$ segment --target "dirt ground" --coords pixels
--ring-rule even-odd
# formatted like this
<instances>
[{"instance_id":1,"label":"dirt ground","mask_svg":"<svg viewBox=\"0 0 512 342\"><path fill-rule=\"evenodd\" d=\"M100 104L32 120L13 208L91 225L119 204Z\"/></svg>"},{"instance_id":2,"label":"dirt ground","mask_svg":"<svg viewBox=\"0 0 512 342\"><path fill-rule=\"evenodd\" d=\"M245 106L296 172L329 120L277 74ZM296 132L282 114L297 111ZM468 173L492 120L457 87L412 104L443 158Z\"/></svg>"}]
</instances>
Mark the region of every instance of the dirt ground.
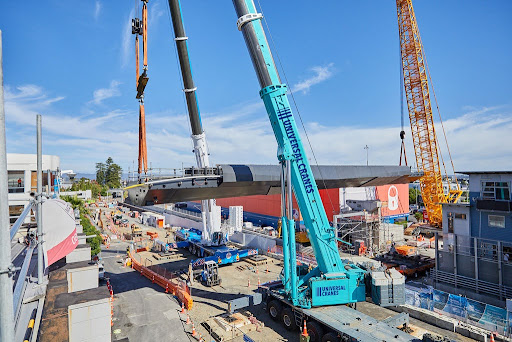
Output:
<instances>
[{"instance_id":1,"label":"dirt ground","mask_svg":"<svg viewBox=\"0 0 512 342\"><path fill-rule=\"evenodd\" d=\"M258 286L258 281L262 284L266 282L277 280L282 268L282 263L278 259L268 258L268 263L257 267L243 260L234 264L219 267L219 274L222 280L221 285L212 287L203 286L200 282L195 282L190 286L193 299L193 307L189 312L190 319L194 322L196 329L206 341L213 341L213 337L201 323L206 321L217 328L217 332L222 331L219 325L214 322L214 317L226 314L228 306L226 302L255 292ZM257 329L252 325L233 330L238 333L238 337L232 332L224 332L225 339L236 342L243 341L242 333L246 333L253 341L299 341L299 329L292 331L288 331L278 322L273 321L264 309L262 305L247 308L247 314L252 314L256 320L262 323L261 329ZM170 272L187 271L190 261L197 258L185 249L174 250L177 256L175 260L158 260L153 256L157 253L149 252L140 252L142 263L148 266L157 265L164 268ZM419 337L425 332L431 332L438 335L444 335L455 341L469 341L471 340L454 333L430 326L422 322L414 320L411 325L416 331L412 334ZM151 227L140 224L138 219L131 218L123 213L123 217L129 220L128 227L123 228L115 227L122 233L131 232L130 224L135 223L142 229L143 237L147 238L146 231L157 232L161 241L174 241L174 234L163 229ZM358 310L368 315L380 320L396 314L390 310L379 307L371 303L359 303ZM102 208L102 219L106 223L111 222L103 214L108 215L112 209ZM186 316L181 317L185 320ZM181 276L186 279L185 275Z\"/></svg>"}]
</instances>

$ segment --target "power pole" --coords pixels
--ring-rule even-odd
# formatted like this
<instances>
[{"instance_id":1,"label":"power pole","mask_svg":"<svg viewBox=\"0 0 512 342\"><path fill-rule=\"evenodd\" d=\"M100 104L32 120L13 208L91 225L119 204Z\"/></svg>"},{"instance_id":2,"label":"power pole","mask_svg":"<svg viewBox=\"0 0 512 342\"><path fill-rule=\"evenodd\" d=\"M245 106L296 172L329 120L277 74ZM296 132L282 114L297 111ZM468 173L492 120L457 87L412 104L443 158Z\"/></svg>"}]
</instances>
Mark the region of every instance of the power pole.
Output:
<instances>
[{"instance_id":1,"label":"power pole","mask_svg":"<svg viewBox=\"0 0 512 342\"><path fill-rule=\"evenodd\" d=\"M0 185L0 216L0 341L14 341L13 294L12 272L13 266L11 260L10 228L8 204L8 187L6 186L8 182L7 168L6 147L5 115L4 108L3 76L2 61L2 33L0 29Z\"/></svg>"}]
</instances>

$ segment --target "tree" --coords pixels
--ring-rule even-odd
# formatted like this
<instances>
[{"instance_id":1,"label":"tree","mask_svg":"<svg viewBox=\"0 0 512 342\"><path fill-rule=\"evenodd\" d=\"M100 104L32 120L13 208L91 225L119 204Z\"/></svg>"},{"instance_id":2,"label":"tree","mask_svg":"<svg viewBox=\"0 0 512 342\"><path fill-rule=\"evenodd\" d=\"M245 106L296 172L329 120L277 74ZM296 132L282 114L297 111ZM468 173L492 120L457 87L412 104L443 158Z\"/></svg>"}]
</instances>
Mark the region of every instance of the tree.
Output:
<instances>
[{"instance_id":1,"label":"tree","mask_svg":"<svg viewBox=\"0 0 512 342\"><path fill-rule=\"evenodd\" d=\"M99 185L105 185L109 188L117 188L121 187L121 178L122 168L118 164L114 163L112 157L108 157L105 163L96 163L96 180ZM99 191L103 196L103 188Z\"/></svg>"},{"instance_id":2,"label":"tree","mask_svg":"<svg viewBox=\"0 0 512 342\"><path fill-rule=\"evenodd\" d=\"M100 246L102 239L100 233L91 222L89 218L90 212L85 206L83 201L75 197L67 196L62 196L61 199L70 203L73 209L79 209L80 213L81 224L83 228L83 232L88 236L95 235L95 236L91 238L87 238L87 242L91 247L91 256L97 255L101 250Z\"/></svg>"},{"instance_id":3,"label":"tree","mask_svg":"<svg viewBox=\"0 0 512 342\"><path fill-rule=\"evenodd\" d=\"M105 184L105 173L106 167L104 163L96 163L96 180L98 184L103 185Z\"/></svg>"},{"instance_id":4,"label":"tree","mask_svg":"<svg viewBox=\"0 0 512 342\"><path fill-rule=\"evenodd\" d=\"M419 201L420 203L421 201L421 194L420 190L413 188L409 188L409 203L412 204L418 204ZM416 201L418 200L418 202Z\"/></svg>"}]
</instances>

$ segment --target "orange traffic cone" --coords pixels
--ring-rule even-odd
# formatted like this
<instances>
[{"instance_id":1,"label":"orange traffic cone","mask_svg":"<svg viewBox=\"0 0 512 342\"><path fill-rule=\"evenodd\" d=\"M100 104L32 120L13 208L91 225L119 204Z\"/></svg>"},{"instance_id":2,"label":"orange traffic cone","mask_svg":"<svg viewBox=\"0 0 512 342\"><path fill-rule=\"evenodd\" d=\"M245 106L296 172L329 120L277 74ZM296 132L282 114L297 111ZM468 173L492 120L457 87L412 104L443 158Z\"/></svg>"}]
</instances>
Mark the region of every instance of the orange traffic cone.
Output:
<instances>
[{"instance_id":1,"label":"orange traffic cone","mask_svg":"<svg viewBox=\"0 0 512 342\"><path fill-rule=\"evenodd\" d=\"M308 335L306 325L306 321L304 321L303 331L302 332L301 336L303 336L307 337Z\"/></svg>"},{"instance_id":2,"label":"orange traffic cone","mask_svg":"<svg viewBox=\"0 0 512 342\"><path fill-rule=\"evenodd\" d=\"M494 338L494 333L491 332L490 337L490 342L494 342L495 341Z\"/></svg>"},{"instance_id":3,"label":"orange traffic cone","mask_svg":"<svg viewBox=\"0 0 512 342\"><path fill-rule=\"evenodd\" d=\"M186 323L187 325L191 324L190 318L188 314L187 313L187 318Z\"/></svg>"},{"instance_id":4,"label":"orange traffic cone","mask_svg":"<svg viewBox=\"0 0 512 342\"><path fill-rule=\"evenodd\" d=\"M250 279L248 277L248 287L250 287Z\"/></svg>"},{"instance_id":5,"label":"orange traffic cone","mask_svg":"<svg viewBox=\"0 0 512 342\"><path fill-rule=\"evenodd\" d=\"M259 274L259 270L257 266L256 269L256 274Z\"/></svg>"},{"instance_id":6,"label":"orange traffic cone","mask_svg":"<svg viewBox=\"0 0 512 342\"><path fill-rule=\"evenodd\" d=\"M269 273L268 264L266 266L266 273Z\"/></svg>"},{"instance_id":7,"label":"orange traffic cone","mask_svg":"<svg viewBox=\"0 0 512 342\"><path fill-rule=\"evenodd\" d=\"M182 302L181 308L181 312L180 313L184 314L185 312L184 303Z\"/></svg>"},{"instance_id":8,"label":"orange traffic cone","mask_svg":"<svg viewBox=\"0 0 512 342\"><path fill-rule=\"evenodd\" d=\"M194 337L198 335L196 329L195 331L195 326L193 322L192 325L192 336L194 336Z\"/></svg>"},{"instance_id":9,"label":"orange traffic cone","mask_svg":"<svg viewBox=\"0 0 512 342\"><path fill-rule=\"evenodd\" d=\"M198 342L202 342L205 340L203 339L201 334L199 334L199 338Z\"/></svg>"},{"instance_id":10,"label":"orange traffic cone","mask_svg":"<svg viewBox=\"0 0 512 342\"><path fill-rule=\"evenodd\" d=\"M260 287L260 278L258 276L258 287Z\"/></svg>"}]
</instances>

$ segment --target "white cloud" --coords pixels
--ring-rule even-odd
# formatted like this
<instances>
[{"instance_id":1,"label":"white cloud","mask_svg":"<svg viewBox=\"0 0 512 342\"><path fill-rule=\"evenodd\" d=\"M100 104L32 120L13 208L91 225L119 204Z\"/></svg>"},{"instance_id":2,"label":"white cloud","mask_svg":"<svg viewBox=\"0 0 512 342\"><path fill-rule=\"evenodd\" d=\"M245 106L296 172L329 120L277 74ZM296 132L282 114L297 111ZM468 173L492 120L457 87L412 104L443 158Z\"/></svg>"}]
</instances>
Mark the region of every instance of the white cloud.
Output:
<instances>
[{"instance_id":1,"label":"white cloud","mask_svg":"<svg viewBox=\"0 0 512 342\"><path fill-rule=\"evenodd\" d=\"M301 81L293 86L292 89L293 92L297 92L301 91L305 94L309 92L310 88L314 85L318 84L332 77L334 67L334 63L330 63L324 66L315 66L310 69L315 73L315 75L302 81Z\"/></svg>"},{"instance_id":2,"label":"white cloud","mask_svg":"<svg viewBox=\"0 0 512 342\"><path fill-rule=\"evenodd\" d=\"M151 30L152 28L157 26L160 16L161 18L164 14L164 10L161 9L160 2L158 1L153 1L149 6L148 4L149 9L148 18L148 24L149 28L147 29Z\"/></svg>"},{"instance_id":3,"label":"white cloud","mask_svg":"<svg viewBox=\"0 0 512 342\"><path fill-rule=\"evenodd\" d=\"M8 131L8 152L33 153L35 141L33 134L36 113L43 113L44 152L60 155L62 167L84 172L93 172L95 163L110 156L126 170L138 158L138 112L117 110L97 111L90 108L86 116L71 113L64 115L55 112L44 89L36 86L24 86L13 89L6 86L5 106ZM235 163L276 164L277 145L261 101L235 105L219 113L203 113L203 122L211 155L211 164ZM512 112L502 107L466 109L463 114L445 121L445 127L456 170L512 170L511 148L507 138L512 130ZM366 151L362 148L367 144L369 148L369 165L398 165L400 148L399 127L388 126L382 127L342 126L326 126L313 122L306 122L306 127L319 164L366 165ZM155 168L181 167L182 162L186 165L194 165L195 159L192 150L188 117L186 113L167 110L163 113L146 113L148 159ZM406 140L409 163L413 165L414 155L409 128L407 129ZM302 133L307 155L315 163L305 137ZM439 142L444 146L440 125L436 123ZM444 158L448 168L448 152L442 147Z\"/></svg>"},{"instance_id":4,"label":"white cloud","mask_svg":"<svg viewBox=\"0 0 512 342\"><path fill-rule=\"evenodd\" d=\"M115 80L112 80L110 84L109 88L102 88L98 89L93 92L93 100L91 100L91 103L98 105L102 103L102 101L112 97L120 96L122 94L121 93L119 89L120 82Z\"/></svg>"},{"instance_id":5,"label":"white cloud","mask_svg":"<svg viewBox=\"0 0 512 342\"><path fill-rule=\"evenodd\" d=\"M131 49L132 45L131 46L132 41L131 20L135 16L133 7L126 19L125 23L122 27L121 42L121 65L123 68L126 67L131 59L130 57L134 50L135 49Z\"/></svg>"},{"instance_id":6,"label":"white cloud","mask_svg":"<svg viewBox=\"0 0 512 342\"><path fill-rule=\"evenodd\" d=\"M98 20L99 16L101 12L102 6L101 2L98 0L96 0L95 4L94 13L94 19L97 20Z\"/></svg>"}]
</instances>

